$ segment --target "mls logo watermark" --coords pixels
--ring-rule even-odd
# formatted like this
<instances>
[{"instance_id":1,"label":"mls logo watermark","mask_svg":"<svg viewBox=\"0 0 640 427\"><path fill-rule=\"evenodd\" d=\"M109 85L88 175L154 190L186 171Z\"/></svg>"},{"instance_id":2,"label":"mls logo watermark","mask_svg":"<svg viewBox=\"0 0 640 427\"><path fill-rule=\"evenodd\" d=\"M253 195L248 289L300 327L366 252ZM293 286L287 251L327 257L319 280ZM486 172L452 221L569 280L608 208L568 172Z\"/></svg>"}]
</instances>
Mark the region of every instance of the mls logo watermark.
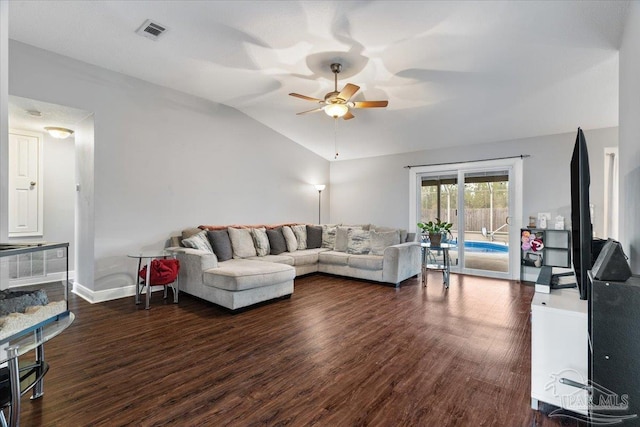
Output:
<instances>
[{"instance_id":1,"label":"mls logo watermark","mask_svg":"<svg viewBox=\"0 0 640 427\"><path fill-rule=\"evenodd\" d=\"M567 369L551 375L551 379L545 386L545 390L552 390L554 397L559 398L562 407L551 412L549 417L566 417L591 423L591 425L609 425L620 424L628 420L637 419L638 414L627 414L629 407L629 394L619 394L585 378L578 371Z\"/></svg>"}]
</instances>

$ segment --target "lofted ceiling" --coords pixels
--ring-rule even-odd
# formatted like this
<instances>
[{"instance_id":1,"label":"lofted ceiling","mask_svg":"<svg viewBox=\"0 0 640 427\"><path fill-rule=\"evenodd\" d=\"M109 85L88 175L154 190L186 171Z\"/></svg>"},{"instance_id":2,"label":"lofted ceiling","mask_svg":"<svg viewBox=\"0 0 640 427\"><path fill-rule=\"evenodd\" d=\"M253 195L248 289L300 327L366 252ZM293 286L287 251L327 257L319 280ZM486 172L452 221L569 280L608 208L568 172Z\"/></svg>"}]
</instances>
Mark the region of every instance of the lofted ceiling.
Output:
<instances>
[{"instance_id":1,"label":"lofted ceiling","mask_svg":"<svg viewBox=\"0 0 640 427\"><path fill-rule=\"evenodd\" d=\"M333 161L336 143L341 160L536 136L618 125L618 53L628 1L238 1L9 1L9 34L12 39L235 108L325 158ZM336 120L321 113L296 116L297 112L315 108L313 103L288 96L291 91L319 98L333 89L332 61L343 63L338 89L348 82L361 86L353 101L389 99L387 109L354 110L355 120ZM134 32L148 18L169 28L157 41L142 37Z\"/></svg>"}]
</instances>

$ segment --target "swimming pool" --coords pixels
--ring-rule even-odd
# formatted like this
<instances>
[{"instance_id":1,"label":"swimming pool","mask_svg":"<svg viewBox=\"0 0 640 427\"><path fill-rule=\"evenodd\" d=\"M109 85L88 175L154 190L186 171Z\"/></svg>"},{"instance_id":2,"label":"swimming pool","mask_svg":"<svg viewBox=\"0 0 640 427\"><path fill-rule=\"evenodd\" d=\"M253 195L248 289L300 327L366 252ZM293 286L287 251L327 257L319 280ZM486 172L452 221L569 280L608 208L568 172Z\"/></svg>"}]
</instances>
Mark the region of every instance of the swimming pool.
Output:
<instances>
[{"instance_id":1,"label":"swimming pool","mask_svg":"<svg viewBox=\"0 0 640 427\"><path fill-rule=\"evenodd\" d=\"M494 253L508 253L509 249L507 245L503 243L498 242L478 241L465 241L465 251L468 252Z\"/></svg>"}]
</instances>

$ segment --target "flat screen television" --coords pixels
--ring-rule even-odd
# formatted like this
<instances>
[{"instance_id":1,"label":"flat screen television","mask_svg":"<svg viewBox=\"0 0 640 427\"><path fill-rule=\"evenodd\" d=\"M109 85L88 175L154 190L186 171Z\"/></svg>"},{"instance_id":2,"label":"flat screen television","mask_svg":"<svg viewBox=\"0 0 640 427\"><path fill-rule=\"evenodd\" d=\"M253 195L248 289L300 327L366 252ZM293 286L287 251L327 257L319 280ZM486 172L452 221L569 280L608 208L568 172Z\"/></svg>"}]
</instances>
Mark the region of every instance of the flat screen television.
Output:
<instances>
[{"instance_id":1,"label":"flat screen television","mask_svg":"<svg viewBox=\"0 0 640 427\"><path fill-rule=\"evenodd\" d=\"M571 214L572 260L577 283L580 294L580 299L587 300L589 293L589 280L586 272L592 267L592 228L589 197L590 175L587 144L582 130L579 127L571 161Z\"/></svg>"}]
</instances>

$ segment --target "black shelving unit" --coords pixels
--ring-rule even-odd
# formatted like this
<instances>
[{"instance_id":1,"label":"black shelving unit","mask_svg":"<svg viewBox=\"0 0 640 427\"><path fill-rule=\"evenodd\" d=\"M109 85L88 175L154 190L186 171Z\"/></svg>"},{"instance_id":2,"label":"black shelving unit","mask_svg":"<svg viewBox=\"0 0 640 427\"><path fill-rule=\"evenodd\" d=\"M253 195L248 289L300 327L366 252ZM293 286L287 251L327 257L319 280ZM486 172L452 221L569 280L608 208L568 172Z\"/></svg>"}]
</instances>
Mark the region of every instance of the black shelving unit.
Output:
<instances>
[{"instance_id":1,"label":"black shelving unit","mask_svg":"<svg viewBox=\"0 0 640 427\"><path fill-rule=\"evenodd\" d=\"M535 282L538 277L543 266L571 268L571 255L570 230L538 229L540 228L529 228L522 228L520 235L522 238L524 232L527 231L543 241L543 248L537 251L532 249L526 250L522 250L522 240L520 243L521 247L520 251L521 255L520 281ZM534 262L539 258L539 263Z\"/></svg>"}]
</instances>

